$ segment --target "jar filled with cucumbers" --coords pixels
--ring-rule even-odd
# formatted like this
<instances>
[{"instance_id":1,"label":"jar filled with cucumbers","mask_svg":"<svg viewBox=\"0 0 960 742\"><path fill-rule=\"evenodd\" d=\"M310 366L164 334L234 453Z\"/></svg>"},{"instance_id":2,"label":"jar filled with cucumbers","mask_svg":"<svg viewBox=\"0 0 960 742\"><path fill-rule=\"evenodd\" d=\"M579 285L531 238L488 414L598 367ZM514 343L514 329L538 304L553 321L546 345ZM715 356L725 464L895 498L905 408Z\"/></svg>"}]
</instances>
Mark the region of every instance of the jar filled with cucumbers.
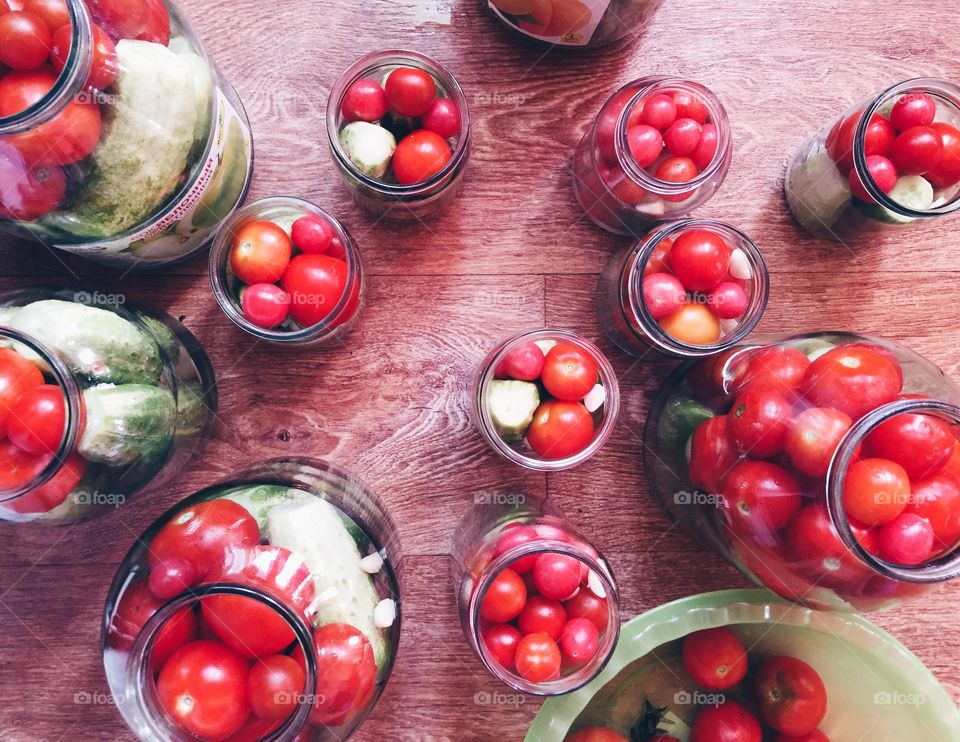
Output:
<instances>
[{"instance_id":1,"label":"jar filled with cucumbers","mask_svg":"<svg viewBox=\"0 0 960 742\"><path fill-rule=\"evenodd\" d=\"M856 103L809 138L789 166L785 179L785 195L790 210L799 225L816 236L841 241L854 238L860 233L890 226L899 226L953 213L960 205L960 85L936 78L916 78L899 83Z\"/></svg>"},{"instance_id":2,"label":"jar filled with cucumbers","mask_svg":"<svg viewBox=\"0 0 960 742\"><path fill-rule=\"evenodd\" d=\"M116 508L143 488L167 482L198 452L208 437L218 402L214 374L207 355L192 334L171 317L127 303L124 295L66 289L26 289L0 293L0 425L4 434L0 446L0 520L52 524L74 523Z\"/></svg>"},{"instance_id":3,"label":"jar filled with cucumbers","mask_svg":"<svg viewBox=\"0 0 960 742\"><path fill-rule=\"evenodd\" d=\"M321 461L289 458L264 462L183 500L152 525L127 553L109 591L103 621L103 659L111 692L124 719L141 740L199 739L208 741L275 739L320 740L349 738L373 708L390 675L399 637L399 546L393 524L375 495L355 475Z\"/></svg>"},{"instance_id":4,"label":"jar filled with cucumbers","mask_svg":"<svg viewBox=\"0 0 960 742\"><path fill-rule=\"evenodd\" d=\"M545 471L558 471L572 468L596 454L611 435L618 414L620 398L615 371L600 349L587 339L569 331L543 329L526 332L509 338L491 350L481 364L475 379L472 404L475 422L481 434L492 448L510 461L529 469Z\"/></svg>"}]
</instances>

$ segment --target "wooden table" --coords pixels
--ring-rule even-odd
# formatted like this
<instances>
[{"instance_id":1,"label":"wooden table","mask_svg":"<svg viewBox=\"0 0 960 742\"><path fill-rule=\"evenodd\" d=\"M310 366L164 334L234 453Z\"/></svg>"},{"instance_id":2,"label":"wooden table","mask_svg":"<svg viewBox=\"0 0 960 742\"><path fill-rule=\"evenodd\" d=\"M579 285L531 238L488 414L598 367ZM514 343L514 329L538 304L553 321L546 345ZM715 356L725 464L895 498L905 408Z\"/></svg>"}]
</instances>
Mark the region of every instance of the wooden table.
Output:
<instances>
[{"instance_id":1,"label":"wooden table","mask_svg":"<svg viewBox=\"0 0 960 742\"><path fill-rule=\"evenodd\" d=\"M648 497L639 457L648 400L672 364L632 362L603 339L592 309L597 272L612 251L627 243L588 224L574 202L568 168L572 147L611 90L632 78L656 71L690 76L714 88L729 111L734 133L734 164L720 192L699 213L726 219L755 237L772 268L772 301L760 328L769 334L830 328L872 332L903 341L958 376L956 287L960 256L954 245L957 222L945 220L848 247L816 241L801 233L785 211L781 189L784 166L803 137L851 102L894 81L924 74L960 79L960 61L952 53L960 28L953 0L934 0L909 6L893 0L666 1L645 34L622 48L584 56L547 55L519 45L486 16L479 0L355 0L330 3L290 0L268 6L249 0L215 3L185 0L184 7L211 55L246 103L257 146L252 198L278 193L305 196L340 216L357 237L370 271L370 305L345 346L325 350L282 350L254 341L226 320L211 296L204 257L166 273L117 277L76 258L62 262L38 247L5 242L0 263L3 288L59 281L115 292L180 317L205 345L216 366L222 406L214 440L175 486L141 497L93 523L58 530L0 527L0 738L6 741L128 739L129 734L106 699L97 628L108 583L134 536L177 499L260 458L290 454L326 457L363 475L388 502L402 534L404 623L396 671L372 717L355 739L520 740L540 705L535 701L492 707L475 703L475 694L501 689L472 656L458 627L448 553L451 531L477 490L509 486L548 496L608 555L619 578L626 616L699 591L745 585L740 574L676 530ZM446 215L424 226L375 225L353 207L329 156L323 122L328 92L341 70L361 54L383 48L416 48L440 60L458 76L472 105L474 148L462 193ZM615 434L598 457L573 471L547 476L515 469L487 448L468 418L468 387L478 361L496 341L514 332L543 325L573 329L599 341L619 372L624 405ZM956 699L960 699L960 595L955 584L936 598L876 618L927 663Z\"/></svg>"}]
</instances>

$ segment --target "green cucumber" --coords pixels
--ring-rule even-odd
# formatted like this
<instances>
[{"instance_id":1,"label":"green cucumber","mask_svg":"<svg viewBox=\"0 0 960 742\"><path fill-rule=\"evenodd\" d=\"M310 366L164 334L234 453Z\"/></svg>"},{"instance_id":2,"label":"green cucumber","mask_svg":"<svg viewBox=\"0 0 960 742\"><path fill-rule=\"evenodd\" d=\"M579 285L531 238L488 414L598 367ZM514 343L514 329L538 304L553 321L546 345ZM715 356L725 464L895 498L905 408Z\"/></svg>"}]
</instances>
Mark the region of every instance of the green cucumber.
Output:
<instances>
[{"instance_id":1,"label":"green cucumber","mask_svg":"<svg viewBox=\"0 0 960 742\"><path fill-rule=\"evenodd\" d=\"M282 485L264 484L258 484L234 490L220 497L233 501L247 509L257 522L262 535L266 535L267 517L273 508L285 504L305 502L312 497L309 493Z\"/></svg>"},{"instance_id":2,"label":"green cucumber","mask_svg":"<svg viewBox=\"0 0 960 742\"><path fill-rule=\"evenodd\" d=\"M176 404L172 394L164 388L140 384L127 384L121 385L103 384L84 390L82 394L87 420L78 447L79 453L86 459L115 467L128 465L144 460L155 460L165 455L171 444L176 426Z\"/></svg>"},{"instance_id":3,"label":"green cucumber","mask_svg":"<svg viewBox=\"0 0 960 742\"><path fill-rule=\"evenodd\" d=\"M840 172L831 158L824 152L818 152L796 167L788 174L785 186L785 195L791 212L798 223L810 231L822 233L830 229L850 205L852 199L848 181Z\"/></svg>"},{"instance_id":4,"label":"green cucumber","mask_svg":"<svg viewBox=\"0 0 960 742\"><path fill-rule=\"evenodd\" d=\"M496 431L506 441L517 441L522 439L531 423L535 412L540 403L539 391L537 385L530 382L511 380L492 380L489 385L487 392L488 409Z\"/></svg>"},{"instance_id":5,"label":"green cucumber","mask_svg":"<svg viewBox=\"0 0 960 742\"><path fill-rule=\"evenodd\" d=\"M714 417L714 413L708 408L696 401L686 397L679 397L670 400L665 407L661 415L658 430L659 440L667 447L672 450L684 447L696 428L704 421Z\"/></svg>"}]
</instances>

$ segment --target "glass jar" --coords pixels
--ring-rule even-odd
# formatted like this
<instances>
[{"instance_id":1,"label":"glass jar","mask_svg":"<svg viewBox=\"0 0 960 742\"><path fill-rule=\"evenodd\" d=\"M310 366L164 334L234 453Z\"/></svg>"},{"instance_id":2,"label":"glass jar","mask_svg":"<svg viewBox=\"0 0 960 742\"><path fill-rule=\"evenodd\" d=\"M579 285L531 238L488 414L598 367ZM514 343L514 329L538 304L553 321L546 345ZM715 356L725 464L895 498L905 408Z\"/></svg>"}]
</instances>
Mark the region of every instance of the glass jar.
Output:
<instances>
[{"instance_id":1,"label":"glass jar","mask_svg":"<svg viewBox=\"0 0 960 742\"><path fill-rule=\"evenodd\" d=\"M141 740L200 739L346 739L372 710L390 675L399 635L399 546L392 522L375 495L354 475L319 460L288 458L257 465L183 500L152 525L126 554L109 591L102 626L103 660L111 693L126 722ZM205 669L218 666L226 677L215 708L201 703ZM275 668L282 679L258 692L267 668Z\"/></svg>"},{"instance_id":2,"label":"glass jar","mask_svg":"<svg viewBox=\"0 0 960 742\"><path fill-rule=\"evenodd\" d=\"M491 350L481 364L474 382L472 409L475 422L482 436L492 448L507 459L528 469L544 471L560 471L574 467L596 454L611 435L619 411L620 397L615 372L603 353L590 341L570 331L541 329L522 333L507 339ZM575 378L561 379L560 362L572 363ZM550 379L552 366L555 370L554 380Z\"/></svg>"},{"instance_id":3,"label":"glass jar","mask_svg":"<svg viewBox=\"0 0 960 742\"><path fill-rule=\"evenodd\" d=\"M960 449L956 441L960 423L960 388L929 361L896 343L853 334L824 332L794 336L764 344L746 345L681 366L663 387L652 407L645 431L645 466L654 496L673 518L761 584L787 598L817 609L876 610L894 606L960 574Z\"/></svg>"},{"instance_id":4,"label":"glass jar","mask_svg":"<svg viewBox=\"0 0 960 742\"><path fill-rule=\"evenodd\" d=\"M652 352L688 358L709 355L731 347L745 338L760 321L767 303L769 288L769 276L763 256L753 241L741 231L723 222L709 219L683 219L659 225L633 244L611 257L602 271L597 293L597 309L600 322L610 340L631 356L644 357ZM674 271L670 264L670 252L674 243L682 234L692 250L705 236L717 256L716 269L707 284L699 283L703 276Z\"/></svg>"},{"instance_id":5,"label":"glass jar","mask_svg":"<svg viewBox=\"0 0 960 742\"><path fill-rule=\"evenodd\" d=\"M0 111L0 226L27 234L49 245L105 263L130 268L160 267L187 258L204 247L219 225L245 197L252 168L252 144L248 121L237 96L208 59L185 19L173 5L160 0L116 6L104 0L66 0L71 19L62 29L49 29L57 71L43 60L34 68L7 73L0 82L7 103Z\"/></svg>"},{"instance_id":6,"label":"glass jar","mask_svg":"<svg viewBox=\"0 0 960 742\"><path fill-rule=\"evenodd\" d=\"M787 205L799 225L816 236L841 241L854 238L861 233L915 222L955 212L960 203L960 85L936 78L918 78L901 82L859 102L828 123L807 140L788 168L784 183Z\"/></svg>"},{"instance_id":7,"label":"glass jar","mask_svg":"<svg viewBox=\"0 0 960 742\"><path fill-rule=\"evenodd\" d=\"M637 35L661 4L661 0L482 0L491 13L500 23L518 35L552 46L582 48L594 48L618 41L629 35Z\"/></svg>"},{"instance_id":8,"label":"glass jar","mask_svg":"<svg viewBox=\"0 0 960 742\"><path fill-rule=\"evenodd\" d=\"M640 235L656 222L682 216L706 202L719 188L730 166L732 151L730 126L726 111L714 94L703 85L676 77L648 76L628 83L607 100L597 118L581 139L574 153L573 180L576 198L584 212L599 226L614 233ZM668 134L676 123L679 128Z\"/></svg>"},{"instance_id":9,"label":"glass jar","mask_svg":"<svg viewBox=\"0 0 960 742\"><path fill-rule=\"evenodd\" d=\"M356 204L372 216L397 221L414 221L438 215L448 206L458 191L469 155L471 131L466 98L456 78L440 64L428 57L412 51L390 50L367 54L348 67L333 86L327 108L327 131L331 152ZM417 70L428 74L434 85L436 99L448 99L451 111L447 119L449 127L430 125L443 132L449 151L424 172L428 177L398 177L394 167L396 160L394 154L406 138L427 129L428 125L421 115L403 117L391 109L383 89L390 74L400 68ZM383 106L361 119L354 113L346 118L344 103L351 86L362 81L380 89L377 106ZM360 126L356 138L346 139L344 132L352 125ZM430 144L443 149L443 143L435 141Z\"/></svg>"},{"instance_id":10,"label":"glass jar","mask_svg":"<svg viewBox=\"0 0 960 742\"><path fill-rule=\"evenodd\" d=\"M474 508L463 517L453 538L454 579L461 624L469 646L491 674L516 690L544 697L569 692L587 683L602 670L616 646L620 623L618 590L611 570L604 557L547 502L513 492L478 492Z\"/></svg>"},{"instance_id":11,"label":"glass jar","mask_svg":"<svg viewBox=\"0 0 960 742\"><path fill-rule=\"evenodd\" d=\"M214 295L223 312L239 327L260 339L287 344L329 344L344 337L355 325L365 304L366 285L360 253L346 228L333 216L311 203L295 197L276 196L257 200L236 211L226 222L216 236L209 258L209 274ZM239 234L253 222L271 222L285 232L294 256L276 282L280 285L268 284L267 295L279 305L279 312L265 321L263 305L244 308L242 297L252 287L235 275L231 259ZM343 287L339 297L328 296L324 286L314 292L302 290L289 282L291 271L300 271L299 261L304 261L303 266L333 275ZM304 217L322 226L319 238L315 232L307 231L304 237L293 233L293 224ZM321 254L318 250L325 242L327 246ZM303 245L297 244L297 239L304 241ZM257 290L265 289L261 282Z\"/></svg>"},{"instance_id":12,"label":"glass jar","mask_svg":"<svg viewBox=\"0 0 960 742\"><path fill-rule=\"evenodd\" d=\"M213 369L199 342L182 325L166 315L128 303L123 295L64 289L22 289L0 294L0 367L11 381L0 396L0 412L8 435L0 444L3 475L0 484L0 520L63 525L90 518L119 506L139 490L169 481L201 450L210 433L218 402Z\"/></svg>"}]
</instances>

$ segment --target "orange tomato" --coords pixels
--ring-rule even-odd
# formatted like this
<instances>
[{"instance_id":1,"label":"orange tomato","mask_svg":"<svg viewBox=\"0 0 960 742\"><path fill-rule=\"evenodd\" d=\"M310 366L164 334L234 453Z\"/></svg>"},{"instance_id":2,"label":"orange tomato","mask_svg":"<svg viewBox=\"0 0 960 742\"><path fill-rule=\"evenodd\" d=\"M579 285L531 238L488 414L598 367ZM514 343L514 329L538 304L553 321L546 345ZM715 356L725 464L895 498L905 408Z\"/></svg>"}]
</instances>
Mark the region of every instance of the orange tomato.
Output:
<instances>
[{"instance_id":1,"label":"orange tomato","mask_svg":"<svg viewBox=\"0 0 960 742\"><path fill-rule=\"evenodd\" d=\"M720 336L720 324L716 316L705 305L693 303L688 303L671 315L663 319L659 323L661 329L676 340L693 345L705 345L716 342Z\"/></svg>"}]
</instances>

